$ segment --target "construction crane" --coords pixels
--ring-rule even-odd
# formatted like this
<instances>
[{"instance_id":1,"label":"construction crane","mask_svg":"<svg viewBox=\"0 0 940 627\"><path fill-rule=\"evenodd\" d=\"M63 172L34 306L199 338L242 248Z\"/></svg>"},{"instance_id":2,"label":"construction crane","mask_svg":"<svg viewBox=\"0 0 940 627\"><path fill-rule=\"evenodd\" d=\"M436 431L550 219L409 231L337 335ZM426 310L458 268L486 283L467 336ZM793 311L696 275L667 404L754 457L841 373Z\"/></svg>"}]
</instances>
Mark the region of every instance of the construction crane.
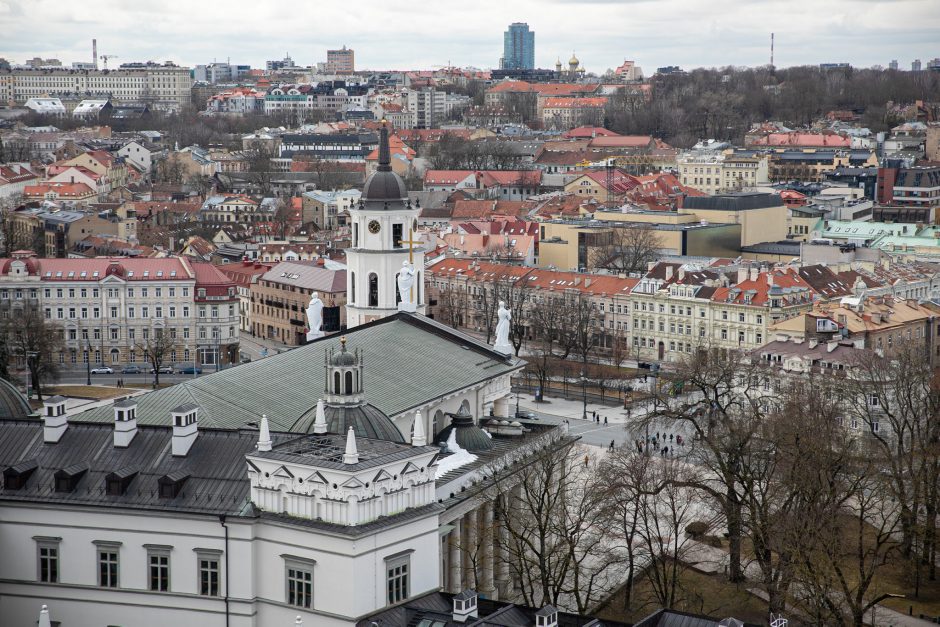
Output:
<instances>
[{"instance_id":1,"label":"construction crane","mask_svg":"<svg viewBox=\"0 0 940 627\"><path fill-rule=\"evenodd\" d=\"M98 58L102 59L103 63L103 69L108 69L108 68L107 64L109 59L118 58L120 57L117 55L109 55L103 54Z\"/></svg>"}]
</instances>

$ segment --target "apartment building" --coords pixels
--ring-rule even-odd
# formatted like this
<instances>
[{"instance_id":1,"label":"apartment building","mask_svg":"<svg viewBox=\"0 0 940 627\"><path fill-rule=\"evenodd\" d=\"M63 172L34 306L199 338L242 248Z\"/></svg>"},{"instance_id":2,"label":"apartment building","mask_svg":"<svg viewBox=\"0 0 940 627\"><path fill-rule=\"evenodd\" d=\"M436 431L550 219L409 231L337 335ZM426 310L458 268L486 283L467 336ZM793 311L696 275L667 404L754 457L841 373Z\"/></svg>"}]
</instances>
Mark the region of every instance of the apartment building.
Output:
<instances>
[{"instance_id":1,"label":"apartment building","mask_svg":"<svg viewBox=\"0 0 940 627\"><path fill-rule=\"evenodd\" d=\"M482 262L477 260L448 258L441 260L426 269L426 277L429 300L429 316L443 323L479 332L494 325L499 290L513 290L528 303L528 307L554 307L570 305L572 298L586 297L594 310L594 322L597 346L601 349L612 349L618 337L626 340L630 326L629 293L639 280L634 278L612 275L597 275ZM531 338L530 324L526 320L526 338Z\"/></svg>"},{"instance_id":2,"label":"apartment building","mask_svg":"<svg viewBox=\"0 0 940 627\"><path fill-rule=\"evenodd\" d=\"M302 194L302 224L315 223L319 229L332 230L348 223L350 207L357 203L362 193L357 190L339 190L327 191L315 190Z\"/></svg>"},{"instance_id":3,"label":"apartment building","mask_svg":"<svg viewBox=\"0 0 940 627\"><path fill-rule=\"evenodd\" d=\"M177 66L169 62L164 64L148 63L125 64L118 68L109 70L41 68L13 69L13 99L18 104L23 104L31 98L77 94L88 96L106 96L116 103L131 102L146 102L154 108L168 110L178 110L190 102L192 82L189 68Z\"/></svg>"},{"instance_id":4,"label":"apartment building","mask_svg":"<svg viewBox=\"0 0 940 627\"><path fill-rule=\"evenodd\" d=\"M792 269L763 270L756 267L738 269L736 275L721 274L714 270L672 263L657 263L639 282L630 295L633 316L631 345L639 358L670 362L677 361L700 346L747 350L762 346L768 339L770 327L778 321L796 316L812 307L815 293Z\"/></svg>"},{"instance_id":5,"label":"apartment building","mask_svg":"<svg viewBox=\"0 0 940 627\"><path fill-rule=\"evenodd\" d=\"M38 258L31 254L18 254L0 266L0 316L15 316L17 311L28 306L39 307L47 319L62 326L66 346L57 358L61 364L92 363L115 365L132 363L146 364L146 347L159 335L167 334L173 341L164 360L172 363L196 360L199 364L215 364L213 357L221 354L223 363L228 362L226 349L238 342L237 294L233 283L209 264L193 264L182 258L143 259L89 258L64 259ZM210 334L213 326L221 329L217 340Z\"/></svg>"},{"instance_id":6,"label":"apartment building","mask_svg":"<svg viewBox=\"0 0 940 627\"><path fill-rule=\"evenodd\" d=\"M354 50L347 48L345 45L340 49L327 50L327 56L326 69L328 73L335 74L351 74L355 72L355 61Z\"/></svg>"},{"instance_id":7,"label":"apartment building","mask_svg":"<svg viewBox=\"0 0 940 627\"><path fill-rule=\"evenodd\" d=\"M346 273L345 268L337 269L327 268L321 259L313 262L286 261L277 264L251 285L251 332L253 336L274 340L293 346L305 344L308 323L305 312L314 291L324 303L321 330L327 333L338 331L345 327Z\"/></svg>"},{"instance_id":8,"label":"apartment building","mask_svg":"<svg viewBox=\"0 0 940 627\"><path fill-rule=\"evenodd\" d=\"M231 263L218 266L219 270L224 274L235 284L239 302L239 328L241 333L251 333L252 329L251 312L251 286L256 284L262 275L272 269L273 265L247 259L243 259L241 263Z\"/></svg>"},{"instance_id":9,"label":"apartment building","mask_svg":"<svg viewBox=\"0 0 940 627\"><path fill-rule=\"evenodd\" d=\"M690 152L677 156L677 163L679 178L682 184L692 186L709 194L738 191L756 186L768 182L768 159L766 155L756 155L752 156L732 154L728 155L697 152Z\"/></svg>"},{"instance_id":10,"label":"apartment building","mask_svg":"<svg viewBox=\"0 0 940 627\"><path fill-rule=\"evenodd\" d=\"M449 93L431 88L425 88L418 90L408 90L406 94L406 108L413 116L415 129L427 129L438 128L443 123L451 119L455 111L460 111L470 106L471 100L469 96Z\"/></svg>"}]
</instances>

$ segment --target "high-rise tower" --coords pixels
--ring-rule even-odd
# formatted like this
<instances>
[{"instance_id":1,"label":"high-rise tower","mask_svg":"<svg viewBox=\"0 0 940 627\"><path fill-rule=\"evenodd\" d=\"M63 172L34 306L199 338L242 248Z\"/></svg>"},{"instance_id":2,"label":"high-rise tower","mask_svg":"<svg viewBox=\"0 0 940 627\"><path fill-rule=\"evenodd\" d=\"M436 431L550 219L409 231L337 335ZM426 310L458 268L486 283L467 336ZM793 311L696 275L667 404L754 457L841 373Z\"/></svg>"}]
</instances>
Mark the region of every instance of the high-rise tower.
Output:
<instances>
[{"instance_id":1,"label":"high-rise tower","mask_svg":"<svg viewBox=\"0 0 940 627\"><path fill-rule=\"evenodd\" d=\"M527 23L517 23L510 24L504 35L504 50L502 64L502 69L534 69L534 39L535 35L534 31L530 31Z\"/></svg>"}]
</instances>

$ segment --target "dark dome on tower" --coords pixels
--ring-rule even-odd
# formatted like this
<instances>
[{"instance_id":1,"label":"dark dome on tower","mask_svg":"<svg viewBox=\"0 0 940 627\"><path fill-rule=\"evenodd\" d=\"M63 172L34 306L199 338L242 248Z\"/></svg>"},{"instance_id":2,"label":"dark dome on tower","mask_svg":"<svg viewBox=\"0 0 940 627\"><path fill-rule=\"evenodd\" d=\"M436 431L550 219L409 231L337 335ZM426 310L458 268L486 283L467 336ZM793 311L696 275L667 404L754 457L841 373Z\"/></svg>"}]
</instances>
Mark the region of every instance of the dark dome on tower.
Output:
<instances>
[{"instance_id":1,"label":"dark dome on tower","mask_svg":"<svg viewBox=\"0 0 940 627\"><path fill-rule=\"evenodd\" d=\"M325 355L325 373L323 407L323 423L317 431L317 406L312 407L299 418L290 429L295 432L324 433L344 435L352 426L357 437L404 443L402 433L385 413L367 401L364 394L362 352L357 349L351 352L347 348L347 339L344 335L340 340L340 351L330 349Z\"/></svg>"},{"instance_id":2,"label":"dark dome on tower","mask_svg":"<svg viewBox=\"0 0 940 627\"><path fill-rule=\"evenodd\" d=\"M380 131L380 140L377 170L367 179L363 188L361 198L363 202L381 202L394 201L399 202L407 199L407 189L403 180L392 171L388 129L384 122Z\"/></svg>"}]
</instances>

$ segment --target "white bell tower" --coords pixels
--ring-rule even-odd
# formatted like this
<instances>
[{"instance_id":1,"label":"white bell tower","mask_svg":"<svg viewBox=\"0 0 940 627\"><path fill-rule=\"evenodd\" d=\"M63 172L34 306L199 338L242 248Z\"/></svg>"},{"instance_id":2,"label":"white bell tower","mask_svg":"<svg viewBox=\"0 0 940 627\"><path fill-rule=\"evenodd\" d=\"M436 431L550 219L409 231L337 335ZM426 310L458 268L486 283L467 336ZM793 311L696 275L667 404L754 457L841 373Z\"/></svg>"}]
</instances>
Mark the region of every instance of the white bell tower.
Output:
<instances>
[{"instance_id":1,"label":"white bell tower","mask_svg":"<svg viewBox=\"0 0 940 627\"><path fill-rule=\"evenodd\" d=\"M424 281L425 252L422 244L416 241L417 222L420 206L414 205L408 200L406 187L402 179L392 171L387 126L384 122L380 132L379 163L376 171L366 180L359 203L350 208L352 232L350 248L346 250L347 260L347 327L351 328L391 315L400 310L426 314L426 300ZM404 298L400 294L398 278L404 266L414 271L413 281Z\"/></svg>"}]
</instances>

